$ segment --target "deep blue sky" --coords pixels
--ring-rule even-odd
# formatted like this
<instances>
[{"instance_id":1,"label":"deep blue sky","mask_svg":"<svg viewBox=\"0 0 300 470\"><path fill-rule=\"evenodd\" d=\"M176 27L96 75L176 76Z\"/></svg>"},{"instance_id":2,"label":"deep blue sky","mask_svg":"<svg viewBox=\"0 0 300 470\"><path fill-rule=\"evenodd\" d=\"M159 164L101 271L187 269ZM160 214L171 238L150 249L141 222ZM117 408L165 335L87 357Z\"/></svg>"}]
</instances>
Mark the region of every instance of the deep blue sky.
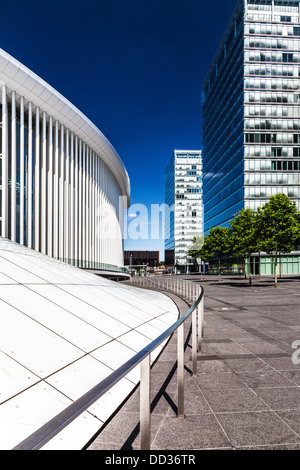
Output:
<instances>
[{"instance_id":1,"label":"deep blue sky","mask_svg":"<svg viewBox=\"0 0 300 470\"><path fill-rule=\"evenodd\" d=\"M1 12L0 47L35 72L79 108L106 136L118 152L126 167L131 180L132 204L145 204L150 212L150 204L162 204L164 200L164 171L174 149L201 149L201 86L218 45L236 4L236 0L29 0L0 0ZM125 249L163 249L162 241L129 241L125 242Z\"/></svg>"}]
</instances>

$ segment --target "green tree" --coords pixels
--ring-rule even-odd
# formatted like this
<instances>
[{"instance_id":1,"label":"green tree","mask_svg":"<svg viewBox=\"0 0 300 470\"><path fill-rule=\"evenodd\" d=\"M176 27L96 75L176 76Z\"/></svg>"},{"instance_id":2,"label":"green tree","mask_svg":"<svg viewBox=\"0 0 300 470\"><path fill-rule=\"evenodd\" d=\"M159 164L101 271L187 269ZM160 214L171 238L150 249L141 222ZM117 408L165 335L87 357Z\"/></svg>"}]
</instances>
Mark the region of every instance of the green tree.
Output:
<instances>
[{"instance_id":1,"label":"green tree","mask_svg":"<svg viewBox=\"0 0 300 470\"><path fill-rule=\"evenodd\" d=\"M259 233L257 229L256 214L253 210L248 208L244 208L236 215L234 219L230 221L230 226L232 230L232 249L234 253L238 255L243 256L244 260L244 264L246 268L246 261L248 258L249 270L249 285L252 285L251 258L252 253L259 251L260 247L260 240Z\"/></svg>"},{"instance_id":2,"label":"green tree","mask_svg":"<svg viewBox=\"0 0 300 470\"><path fill-rule=\"evenodd\" d=\"M199 253L204 243L204 236L202 235L198 235L192 238L192 244L189 248L188 251L188 255L194 259L195 261L198 257L199 259Z\"/></svg>"},{"instance_id":3,"label":"green tree","mask_svg":"<svg viewBox=\"0 0 300 470\"><path fill-rule=\"evenodd\" d=\"M192 244L189 248L188 251L188 255L193 259L195 267L197 265L198 267L198 259L201 258L199 254L200 250L203 246L204 242L204 236L202 233L201 235L194 236L192 240ZM200 270L201 274L201 281L202 279L202 266Z\"/></svg>"},{"instance_id":4,"label":"green tree","mask_svg":"<svg viewBox=\"0 0 300 470\"><path fill-rule=\"evenodd\" d=\"M221 279L221 256L228 253L231 249L231 228L216 226L218 227L211 228L209 234L205 236L202 248L198 251L196 256L201 258L205 260L212 257L217 257L218 262L219 283Z\"/></svg>"},{"instance_id":5,"label":"green tree","mask_svg":"<svg viewBox=\"0 0 300 470\"><path fill-rule=\"evenodd\" d=\"M285 194L278 194L271 197L269 202L264 205L263 207L258 209L257 221L257 225L262 241L262 248L268 253L274 255L275 261L275 278L274 287L277 288L278 276L278 255L282 253L290 253L294 248L296 243L299 238L299 214L297 210L295 202L291 201Z\"/></svg>"},{"instance_id":6,"label":"green tree","mask_svg":"<svg viewBox=\"0 0 300 470\"><path fill-rule=\"evenodd\" d=\"M296 215L296 222L297 226L296 233L296 245L300 245L300 211L298 211L298 213Z\"/></svg>"}]
</instances>

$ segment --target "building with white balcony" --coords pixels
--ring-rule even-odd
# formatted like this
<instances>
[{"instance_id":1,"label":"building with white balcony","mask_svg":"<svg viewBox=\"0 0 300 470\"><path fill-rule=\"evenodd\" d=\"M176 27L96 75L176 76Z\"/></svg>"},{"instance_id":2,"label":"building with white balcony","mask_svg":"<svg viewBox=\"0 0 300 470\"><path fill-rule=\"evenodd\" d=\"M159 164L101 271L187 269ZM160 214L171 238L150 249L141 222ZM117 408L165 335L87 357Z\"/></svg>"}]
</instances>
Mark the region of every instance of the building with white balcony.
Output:
<instances>
[{"instance_id":1,"label":"building with white balcony","mask_svg":"<svg viewBox=\"0 0 300 470\"><path fill-rule=\"evenodd\" d=\"M188 251L191 247L193 238L203 234L203 215L202 192L202 165L201 150L175 150L166 169L165 176L165 204L170 209L166 211L165 222L165 261L167 265L174 265L176 272L187 273L193 270L198 271L199 267L195 264L195 260L188 256Z\"/></svg>"}]
</instances>

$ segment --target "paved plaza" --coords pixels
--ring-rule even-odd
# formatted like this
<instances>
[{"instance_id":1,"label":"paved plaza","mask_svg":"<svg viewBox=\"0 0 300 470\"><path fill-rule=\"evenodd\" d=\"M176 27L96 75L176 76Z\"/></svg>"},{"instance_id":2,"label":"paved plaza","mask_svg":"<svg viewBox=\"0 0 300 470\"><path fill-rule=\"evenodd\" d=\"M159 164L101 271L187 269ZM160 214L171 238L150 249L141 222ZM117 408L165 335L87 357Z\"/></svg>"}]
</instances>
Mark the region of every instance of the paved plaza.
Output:
<instances>
[{"instance_id":1,"label":"paved plaza","mask_svg":"<svg viewBox=\"0 0 300 470\"><path fill-rule=\"evenodd\" d=\"M279 280L278 289L274 288L273 278L254 278L252 287L248 286L248 280L236 277L223 277L219 283L216 276L204 276L201 282L205 290L205 310L204 337L202 349L198 356L198 373L196 378L191 375L191 348L190 325L186 325L185 419L177 419L177 396L176 359L177 337L173 336L152 371L151 450L191 450L212 449L233 450L245 449L300 450L300 362L300 357L294 343L300 340L300 277L285 277ZM89 445L88 450L139 450L139 390L138 388L93 443ZM177 298L179 308L183 311L187 310L186 302ZM189 280L200 282L199 278L189 275Z\"/></svg>"}]
</instances>

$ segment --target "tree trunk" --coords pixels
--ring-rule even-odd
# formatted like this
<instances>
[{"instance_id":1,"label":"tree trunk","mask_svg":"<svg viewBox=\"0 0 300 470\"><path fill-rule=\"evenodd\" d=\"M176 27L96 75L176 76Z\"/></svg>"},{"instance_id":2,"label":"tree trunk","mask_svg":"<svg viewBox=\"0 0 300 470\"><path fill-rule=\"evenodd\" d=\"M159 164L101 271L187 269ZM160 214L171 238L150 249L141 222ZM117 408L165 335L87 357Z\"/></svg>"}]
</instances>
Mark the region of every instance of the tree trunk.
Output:
<instances>
[{"instance_id":1,"label":"tree trunk","mask_svg":"<svg viewBox=\"0 0 300 470\"><path fill-rule=\"evenodd\" d=\"M280 251L279 255L280 265L280 278L282 278L282 254Z\"/></svg>"},{"instance_id":2,"label":"tree trunk","mask_svg":"<svg viewBox=\"0 0 300 470\"><path fill-rule=\"evenodd\" d=\"M251 253L248 257L249 269L249 284L251 287L252 283L252 279L251 266Z\"/></svg>"},{"instance_id":3,"label":"tree trunk","mask_svg":"<svg viewBox=\"0 0 300 470\"><path fill-rule=\"evenodd\" d=\"M278 276L278 262L277 258L278 254L278 242L276 242L276 246L275 261L275 283L274 287L277 288Z\"/></svg>"}]
</instances>

